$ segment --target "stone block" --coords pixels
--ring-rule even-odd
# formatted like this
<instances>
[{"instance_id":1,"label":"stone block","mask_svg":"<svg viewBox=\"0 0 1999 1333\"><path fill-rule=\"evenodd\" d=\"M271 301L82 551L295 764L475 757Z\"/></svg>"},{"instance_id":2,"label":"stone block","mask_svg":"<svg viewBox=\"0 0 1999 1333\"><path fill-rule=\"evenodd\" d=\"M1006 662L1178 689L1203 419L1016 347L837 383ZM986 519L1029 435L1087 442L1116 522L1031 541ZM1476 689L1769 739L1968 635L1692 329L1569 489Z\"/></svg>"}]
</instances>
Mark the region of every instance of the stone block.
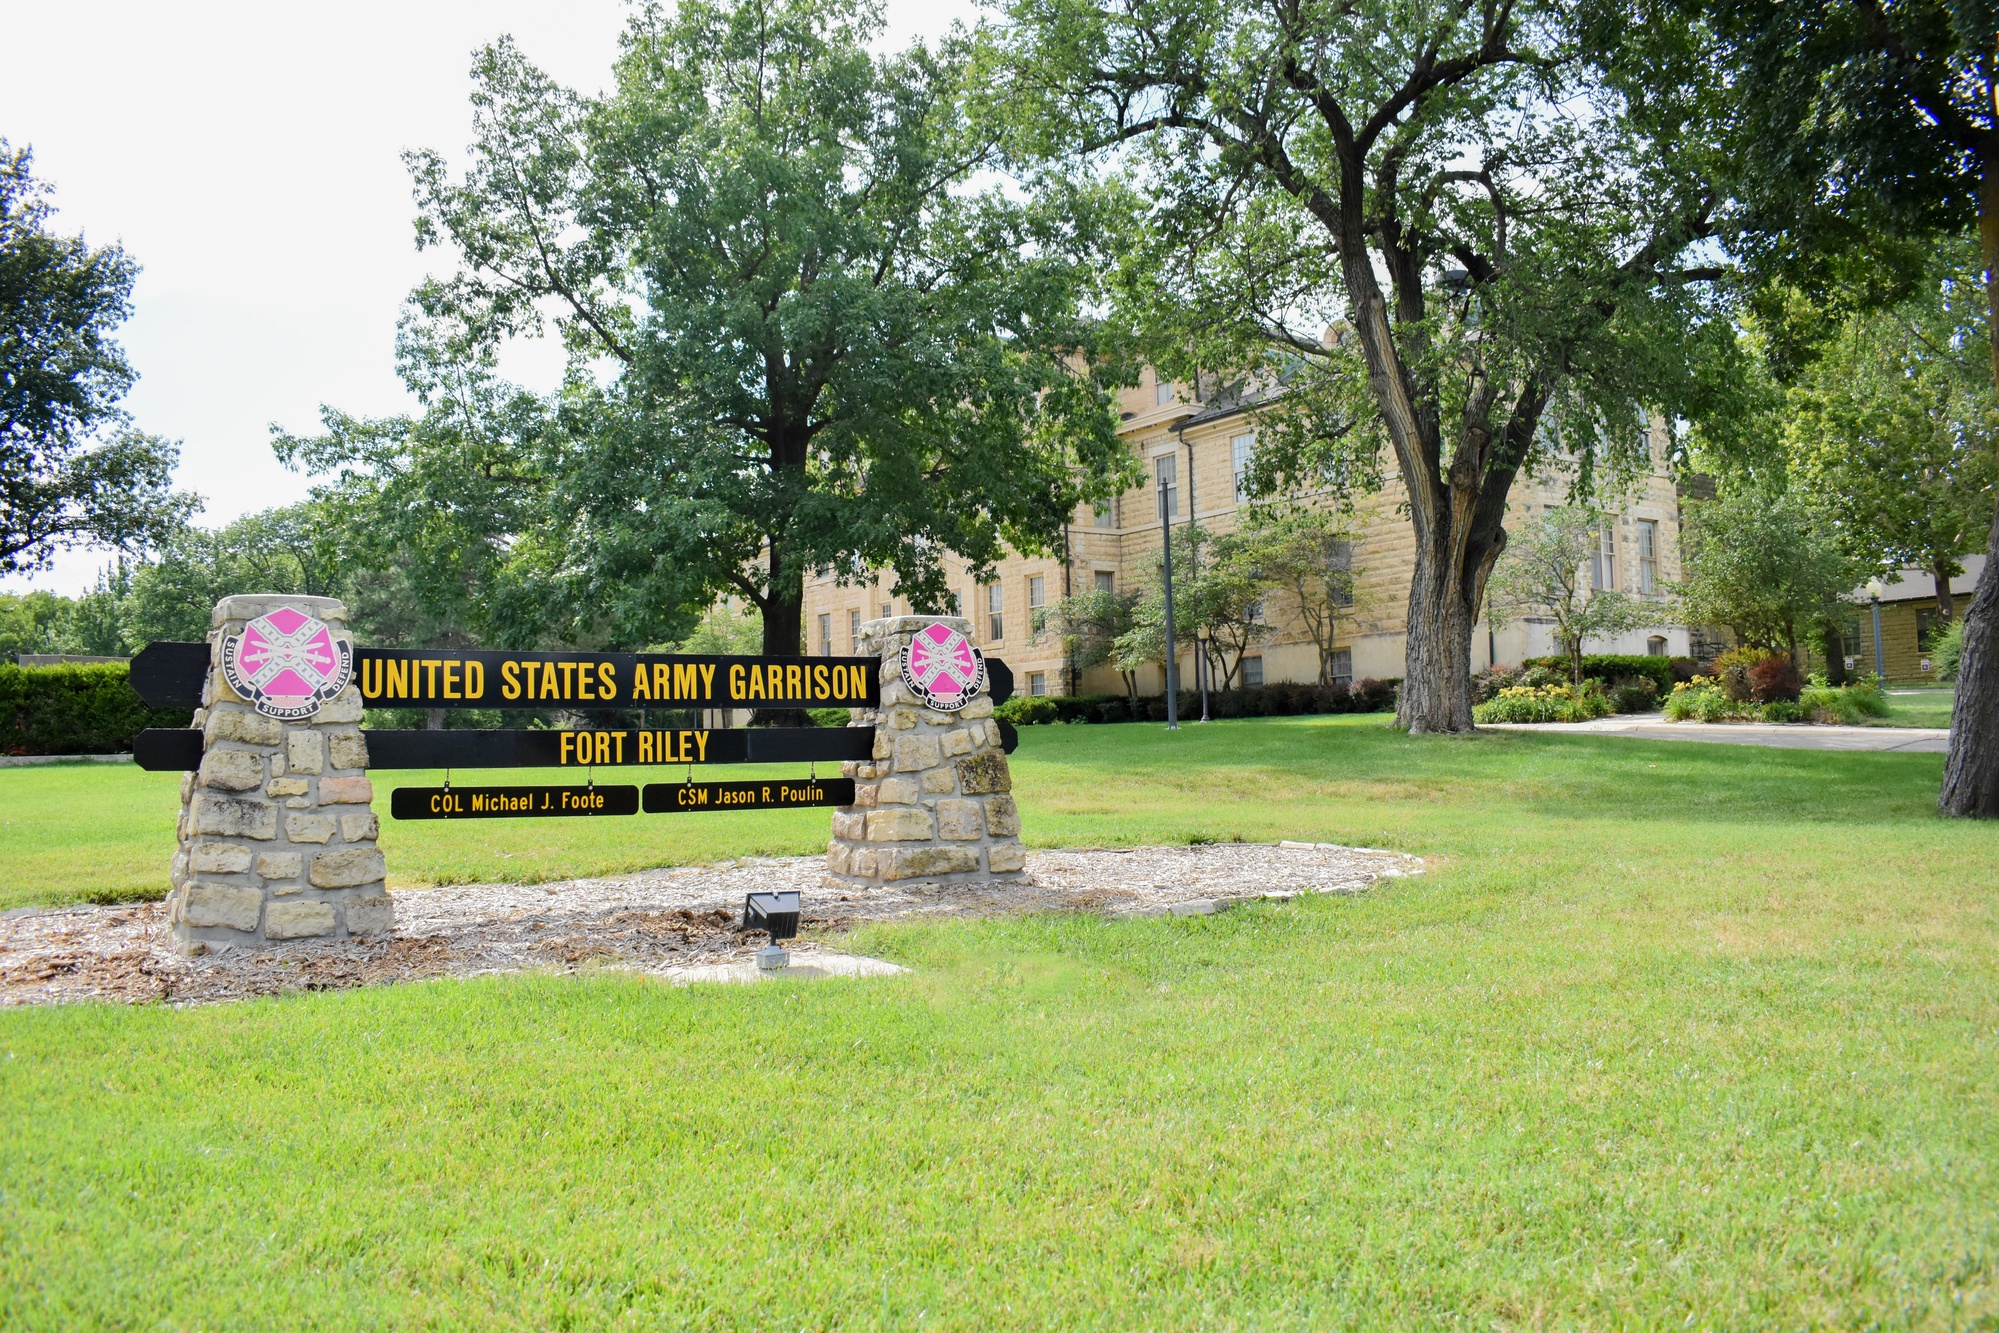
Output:
<instances>
[{"instance_id":1,"label":"stone block","mask_svg":"<svg viewBox=\"0 0 1999 1333\"><path fill-rule=\"evenodd\" d=\"M321 804L366 804L373 800L372 782L365 776L349 777L322 777L318 784L318 796Z\"/></svg>"},{"instance_id":2,"label":"stone block","mask_svg":"<svg viewBox=\"0 0 1999 1333\"><path fill-rule=\"evenodd\" d=\"M349 730L330 733L326 736L328 764L335 769L365 769L368 765L368 754L365 738L358 730Z\"/></svg>"},{"instance_id":3,"label":"stone block","mask_svg":"<svg viewBox=\"0 0 1999 1333\"><path fill-rule=\"evenodd\" d=\"M877 804L878 788L870 783L857 783L855 793L854 808L859 809L873 808Z\"/></svg>"},{"instance_id":4,"label":"stone block","mask_svg":"<svg viewBox=\"0 0 1999 1333\"><path fill-rule=\"evenodd\" d=\"M857 778L862 765L861 761L846 760L841 762L841 773L843 777L850 779Z\"/></svg>"},{"instance_id":5,"label":"stone block","mask_svg":"<svg viewBox=\"0 0 1999 1333\"><path fill-rule=\"evenodd\" d=\"M318 888L329 889L354 887L385 879L385 857L378 847L352 847L314 855L309 872L309 882Z\"/></svg>"},{"instance_id":6,"label":"stone block","mask_svg":"<svg viewBox=\"0 0 1999 1333\"><path fill-rule=\"evenodd\" d=\"M365 707L363 699L357 687L349 686L342 694L324 704L311 720L314 724L350 724L362 721Z\"/></svg>"},{"instance_id":7,"label":"stone block","mask_svg":"<svg viewBox=\"0 0 1999 1333\"><path fill-rule=\"evenodd\" d=\"M206 743L211 745L224 741L275 747L284 740L284 727L279 721L261 715L242 705L222 705L211 710L203 728Z\"/></svg>"},{"instance_id":8,"label":"stone block","mask_svg":"<svg viewBox=\"0 0 1999 1333\"><path fill-rule=\"evenodd\" d=\"M827 867L829 872L838 875L850 874L851 850L847 844L837 840L829 841L827 849Z\"/></svg>"},{"instance_id":9,"label":"stone block","mask_svg":"<svg viewBox=\"0 0 1999 1333\"><path fill-rule=\"evenodd\" d=\"M872 781L878 780L889 776L891 770L887 764L879 762L870 762L862 765L857 776L862 779Z\"/></svg>"},{"instance_id":10,"label":"stone block","mask_svg":"<svg viewBox=\"0 0 1999 1333\"><path fill-rule=\"evenodd\" d=\"M958 714L960 718L970 721L992 717L994 710L994 705L990 695L981 695L967 704Z\"/></svg>"},{"instance_id":11,"label":"stone block","mask_svg":"<svg viewBox=\"0 0 1999 1333\"><path fill-rule=\"evenodd\" d=\"M947 757L961 757L969 754L973 747L974 741L970 733L962 728L947 732L941 739L942 752Z\"/></svg>"},{"instance_id":12,"label":"stone block","mask_svg":"<svg viewBox=\"0 0 1999 1333\"><path fill-rule=\"evenodd\" d=\"M876 849L869 847L858 847L853 850L851 861L851 872L856 878L873 878L878 874L879 854Z\"/></svg>"},{"instance_id":13,"label":"stone block","mask_svg":"<svg viewBox=\"0 0 1999 1333\"><path fill-rule=\"evenodd\" d=\"M297 879L303 872L303 856L300 852L285 853L266 853L257 857L256 862L257 874L268 880L284 880Z\"/></svg>"},{"instance_id":14,"label":"stone block","mask_svg":"<svg viewBox=\"0 0 1999 1333\"><path fill-rule=\"evenodd\" d=\"M372 840L379 836L379 825L376 816L371 812L344 814L339 817L342 837L347 842L359 842Z\"/></svg>"},{"instance_id":15,"label":"stone block","mask_svg":"<svg viewBox=\"0 0 1999 1333\"><path fill-rule=\"evenodd\" d=\"M1021 871L1025 865L1024 849L1017 842L995 844L987 849L987 867L991 873L1003 873Z\"/></svg>"},{"instance_id":16,"label":"stone block","mask_svg":"<svg viewBox=\"0 0 1999 1333\"><path fill-rule=\"evenodd\" d=\"M1020 831L1018 808L1010 795L1000 794L987 797L985 804L985 820L987 832L996 837L1016 837Z\"/></svg>"},{"instance_id":17,"label":"stone block","mask_svg":"<svg viewBox=\"0 0 1999 1333\"><path fill-rule=\"evenodd\" d=\"M291 607L313 617L330 623L336 630L345 628L348 613L344 603L337 598L300 594L266 594L235 594L224 598L213 608L211 627L254 619L281 607Z\"/></svg>"},{"instance_id":18,"label":"stone block","mask_svg":"<svg viewBox=\"0 0 1999 1333\"><path fill-rule=\"evenodd\" d=\"M305 796L285 798L285 807L292 809L305 809L310 807L315 803Z\"/></svg>"},{"instance_id":19,"label":"stone block","mask_svg":"<svg viewBox=\"0 0 1999 1333\"><path fill-rule=\"evenodd\" d=\"M928 735L905 735L894 738L894 767L899 772L915 772L937 767L942 758L937 737Z\"/></svg>"},{"instance_id":20,"label":"stone block","mask_svg":"<svg viewBox=\"0 0 1999 1333\"><path fill-rule=\"evenodd\" d=\"M272 902L265 913L265 936L270 939L287 939L330 935L336 930L337 918L333 903L314 900Z\"/></svg>"},{"instance_id":21,"label":"stone block","mask_svg":"<svg viewBox=\"0 0 1999 1333\"><path fill-rule=\"evenodd\" d=\"M243 837L267 841L276 838L277 808L263 800L200 794L193 801L193 832L197 834L212 834L224 837Z\"/></svg>"},{"instance_id":22,"label":"stone block","mask_svg":"<svg viewBox=\"0 0 1999 1333\"><path fill-rule=\"evenodd\" d=\"M250 870L254 855L253 849L231 843L197 842L189 849L185 869L197 873L232 874Z\"/></svg>"},{"instance_id":23,"label":"stone block","mask_svg":"<svg viewBox=\"0 0 1999 1333\"><path fill-rule=\"evenodd\" d=\"M892 709L888 716L888 725L895 730L912 730L916 725L918 714L916 710L908 707Z\"/></svg>"},{"instance_id":24,"label":"stone block","mask_svg":"<svg viewBox=\"0 0 1999 1333\"><path fill-rule=\"evenodd\" d=\"M287 814L286 821L286 836L293 843L324 844L330 840L337 828L336 820L327 814Z\"/></svg>"},{"instance_id":25,"label":"stone block","mask_svg":"<svg viewBox=\"0 0 1999 1333\"><path fill-rule=\"evenodd\" d=\"M307 774L320 774L324 768L325 756L324 738L320 733L304 728L296 728L286 738L287 759L289 770L294 773Z\"/></svg>"},{"instance_id":26,"label":"stone block","mask_svg":"<svg viewBox=\"0 0 1999 1333\"><path fill-rule=\"evenodd\" d=\"M831 832L834 837L858 840L865 837L866 813L862 811L842 812L836 810L831 819Z\"/></svg>"},{"instance_id":27,"label":"stone block","mask_svg":"<svg viewBox=\"0 0 1999 1333\"><path fill-rule=\"evenodd\" d=\"M272 752L267 759L268 770L271 777L275 778L284 776L287 772L285 757L282 748Z\"/></svg>"},{"instance_id":28,"label":"stone block","mask_svg":"<svg viewBox=\"0 0 1999 1333\"><path fill-rule=\"evenodd\" d=\"M1004 738L995 719L987 718L983 724L986 735L987 744L994 749L1003 751Z\"/></svg>"},{"instance_id":29,"label":"stone block","mask_svg":"<svg viewBox=\"0 0 1999 1333\"><path fill-rule=\"evenodd\" d=\"M981 795L1010 791L1010 773L1004 754L988 752L957 760L955 764L960 790L967 795Z\"/></svg>"},{"instance_id":30,"label":"stone block","mask_svg":"<svg viewBox=\"0 0 1999 1333\"><path fill-rule=\"evenodd\" d=\"M275 778L265 786L265 795L275 798L306 796L310 789L307 779L297 777Z\"/></svg>"},{"instance_id":31,"label":"stone block","mask_svg":"<svg viewBox=\"0 0 1999 1333\"><path fill-rule=\"evenodd\" d=\"M891 881L972 872L979 869L979 854L976 848L965 846L927 846L923 847L882 849L881 879Z\"/></svg>"},{"instance_id":32,"label":"stone block","mask_svg":"<svg viewBox=\"0 0 1999 1333\"><path fill-rule=\"evenodd\" d=\"M938 801L935 813L938 836L943 839L961 841L979 839L984 833L979 803L973 800L956 798Z\"/></svg>"},{"instance_id":33,"label":"stone block","mask_svg":"<svg viewBox=\"0 0 1999 1333\"><path fill-rule=\"evenodd\" d=\"M869 842L918 841L935 837L935 824L930 812L917 808L901 807L890 809L878 809L866 815L866 836Z\"/></svg>"},{"instance_id":34,"label":"stone block","mask_svg":"<svg viewBox=\"0 0 1999 1333\"><path fill-rule=\"evenodd\" d=\"M882 781L876 789L878 806L915 804L919 798L917 784L909 778L890 778Z\"/></svg>"},{"instance_id":35,"label":"stone block","mask_svg":"<svg viewBox=\"0 0 1999 1333\"><path fill-rule=\"evenodd\" d=\"M877 760L885 760L890 758L893 753L893 740L885 729L878 728L875 733L875 737L873 749L873 758Z\"/></svg>"},{"instance_id":36,"label":"stone block","mask_svg":"<svg viewBox=\"0 0 1999 1333\"><path fill-rule=\"evenodd\" d=\"M350 934L364 936L390 933L394 926L393 900L386 894L366 897L349 899L344 905L345 923Z\"/></svg>"},{"instance_id":37,"label":"stone block","mask_svg":"<svg viewBox=\"0 0 1999 1333\"><path fill-rule=\"evenodd\" d=\"M248 751L211 749L203 756L198 773L198 783L205 787L233 791L249 791L261 786L265 780L262 756Z\"/></svg>"},{"instance_id":38,"label":"stone block","mask_svg":"<svg viewBox=\"0 0 1999 1333\"><path fill-rule=\"evenodd\" d=\"M256 931L263 906L263 892L255 887L204 883L196 881L187 887L180 911L181 919L188 925L198 927L223 927L248 932Z\"/></svg>"},{"instance_id":39,"label":"stone block","mask_svg":"<svg viewBox=\"0 0 1999 1333\"><path fill-rule=\"evenodd\" d=\"M920 776L919 785L924 793L934 795L953 793L956 787L955 770L945 765L925 772Z\"/></svg>"}]
</instances>

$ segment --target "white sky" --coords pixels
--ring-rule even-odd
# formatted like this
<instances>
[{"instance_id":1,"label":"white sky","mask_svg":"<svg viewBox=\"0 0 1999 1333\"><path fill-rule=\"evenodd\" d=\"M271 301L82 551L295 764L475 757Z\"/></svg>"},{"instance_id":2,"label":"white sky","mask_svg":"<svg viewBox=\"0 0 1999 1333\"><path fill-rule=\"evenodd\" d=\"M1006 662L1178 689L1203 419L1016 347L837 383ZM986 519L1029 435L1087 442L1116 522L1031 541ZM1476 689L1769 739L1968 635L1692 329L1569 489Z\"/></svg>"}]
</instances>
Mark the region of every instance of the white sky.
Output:
<instances>
[{"instance_id":1,"label":"white sky","mask_svg":"<svg viewBox=\"0 0 1999 1333\"><path fill-rule=\"evenodd\" d=\"M57 227L100 243L116 239L143 268L120 339L141 378L126 403L139 428L183 442L177 485L206 497L205 525L304 497L309 481L280 467L267 444L271 422L298 433L314 430L322 402L362 415L389 415L411 406L392 365L395 323L406 294L445 253L414 251L410 184L399 154L423 146L459 155L470 137L469 66L474 49L506 32L560 83L594 92L606 81L627 10L622 0L543 0L351 0L339 6L0 0L6 75L0 78L0 137L34 147L36 176L53 185ZM975 13L969 0L887 0L893 44L934 37ZM55 570L0 586L78 593L108 560L102 551L62 555ZM526 379L537 367L552 385L560 356L515 357L508 369Z\"/></svg>"}]
</instances>

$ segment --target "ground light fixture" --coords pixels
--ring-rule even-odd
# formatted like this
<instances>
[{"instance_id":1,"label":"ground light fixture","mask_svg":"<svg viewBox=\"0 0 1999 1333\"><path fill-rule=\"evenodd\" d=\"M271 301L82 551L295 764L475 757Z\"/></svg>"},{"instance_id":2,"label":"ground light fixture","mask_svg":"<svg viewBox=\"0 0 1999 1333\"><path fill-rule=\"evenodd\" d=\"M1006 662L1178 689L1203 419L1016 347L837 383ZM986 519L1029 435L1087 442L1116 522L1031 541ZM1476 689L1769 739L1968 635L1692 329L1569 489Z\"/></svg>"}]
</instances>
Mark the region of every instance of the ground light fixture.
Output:
<instances>
[{"instance_id":1,"label":"ground light fixture","mask_svg":"<svg viewBox=\"0 0 1999 1333\"><path fill-rule=\"evenodd\" d=\"M1200 686L1202 711L1200 721L1204 723L1210 721L1209 712L1209 653L1211 633L1208 625L1197 625L1197 638L1199 645L1197 664L1197 676Z\"/></svg>"},{"instance_id":2,"label":"ground light fixture","mask_svg":"<svg viewBox=\"0 0 1999 1333\"><path fill-rule=\"evenodd\" d=\"M796 937L801 911L800 894L796 892L751 893L745 897L742 927L744 932L763 930L769 934L770 944L755 955L759 967L767 970L787 966L790 960L780 941Z\"/></svg>"}]
</instances>

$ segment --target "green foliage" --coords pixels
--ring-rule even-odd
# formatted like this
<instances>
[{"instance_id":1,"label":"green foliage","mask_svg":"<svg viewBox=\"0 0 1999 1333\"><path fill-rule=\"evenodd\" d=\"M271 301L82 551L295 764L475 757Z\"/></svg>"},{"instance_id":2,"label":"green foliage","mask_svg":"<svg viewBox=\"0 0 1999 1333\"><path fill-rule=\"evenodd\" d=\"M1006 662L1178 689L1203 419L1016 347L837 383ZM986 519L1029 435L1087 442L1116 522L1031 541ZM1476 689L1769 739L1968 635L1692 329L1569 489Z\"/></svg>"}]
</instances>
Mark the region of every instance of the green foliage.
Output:
<instances>
[{"instance_id":1,"label":"green foliage","mask_svg":"<svg viewBox=\"0 0 1999 1333\"><path fill-rule=\"evenodd\" d=\"M683 638L661 650L690 654L755 655L763 650L763 631L755 614L749 608L740 608L725 600L712 605L691 632ZM803 653L806 649L802 641L792 652Z\"/></svg>"},{"instance_id":2,"label":"green foliage","mask_svg":"<svg viewBox=\"0 0 1999 1333\"><path fill-rule=\"evenodd\" d=\"M1320 684L1331 684L1334 653L1342 618L1350 620L1365 609L1358 606L1352 555L1352 530L1349 516L1342 511L1302 505L1285 507L1259 505L1251 510L1247 535L1252 563L1263 579L1289 593L1293 612L1318 648Z\"/></svg>"},{"instance_id":3,"label":"green foliage","mask_svg":"<svg viewBox=\"0 0 1999 1333\"><path fill-rule=\"evenodd\" d=\"M1544 513L1526 521L1510 538L1488 583L1489 602L1498 617L1537 611L1552 619L1556 637L1567 649L1571 683L1580 685L1584 677L1583 646L1589 638L1611 637L1647 624L1656 624L1668 614L1664 605L1649 603L1615 590L1590 588L1586 573L1598 548L1607 516L1601 511L1582 505L1550 506Z\"/></svg>"},{"instance_id":4,"label":"green foliage","mask_svg":"<svg viewBox=\"0 0 1999 1333\"><path fill-rule=\"evenodd\" d=\"M1097 355L1104 331L1077 314L1097 280L1089 191L1025 203L990 177L999 160L993 129L963 114L964 44L877 54L880 12L849 0L719 1L637 11L607 92L588 98L556 86L507 40L478 54L470 168L456 180L436 152L409 156L422 211L419 240L452 252L457 272L418 289L404 342L405 375L427 404L421 419L363 423L331 414L322 438L281 442L289 456L392 512L427 573L473 591L477 631L507 643L555 639L613 645L679 638L692 611L731 591L761 612L766 653L795 652L805 571L892 568L900 593L922 609L944 605L947 552L986 572L1005 550L1048 551L1078 506L1135 481L1137 463L1116 436L1115 384L1133 377L1128 363ZM545 401L491 381L497 348L552 321L572 354L565 387Z\"/></svg>"},{"instance_id":5,"label":"green foliage","mask_svg":"<svg viewBox=\"0 0 1999 1333\"><path fill-rule=\"evenodd\" d=\"M1696 676L1675 686L1662 707L1663 715L1670 721L1692 721L1705 723L1750 720L1760 717L1758 706L1731 698L1717 677Z\"/></svg>"},{"instance_id":6,"label":"green foliage","mask_svg":"<svg viewBox=\"0 0 1999 1333\"><path fill-rule=\"evenodd\" d=\"M1118 663L1118 640L1133 629L1139 594L1128 591L1092 590L1059 600L1046 616L1046 624L1059 638L1065 655L1080 672ZM1133 668L1117 666L1125 680L1127 695L1135 697L1137 688Z\"/></svg>"},{"instance_id":7,"label":"green foliage","mask_svg":"<svg viewBox=\"0 0 1999 1333\"><path fill-rule=\"evenodd\" d=\"M136 376L111 334L130 315L130 292L139 268L115 245L92 248L82 239L53 232L47 186L33 179L31 150L0 141L0 574L31 572L46 567L58 548L95 542L136 551L160 540L199 506L196 498L171 492L171 473L178 459L178 445L131 429L118 404Z\"/></svg>"},{"instance_id":8,"label":"green foliage","mask_svg":"<svg viewBox=\"0 0 1999 1333\"><path fill-rule=\"evenodd\" d=\"M1634 654L1585 654L1581 662L1583 677L1610 681L1631 677L1644 677L1655 686L1657 694L1664 695L1670 692L1675 682L1674 659L1664 655ZM1572 668L1570 658L1564 657L1527 658L1521 665L1525 668L1539 667L1566 673Z\"/></svg>"},{"instance_id":9,"label":"green foliage","mask_svg":"<svg viewBox=\"0 0 1999 1333\"><path fill-rule=\"evenodd\" d=\"M27 668L0 663L0 753L23 755L99 754L129 752L136 733L148 727L187 727L191 716L187 710L157 710L148 708L127 684L127 668L121 664L72 664Z\"/></svg>"},{"instance_id":10,"label":"green foliage","mask_svg":"<svg viewBox=\"0 0 1999 1333\"><path fill-rule=\"evenodd\" d=\"M1480 723L1516 723L1581 722L1609 715L1613 711L1611 703L1597 682L1592 681L1580 686L1563 684L1540 686L1521 685L1503 688L1492 698L1474 707L1474 719Z\"/></svg>"},{"instance_id":11,"label":"green foliage","mask_svg":"<svg viewBox=\"0 0 1999 1333\"><path fill-rule=\"evenodd\" d=\"M1681 591L1688 622L1725 625L1746 645L1785 652L1795 660L1800 639L1829 622L1842 621L1851 610L1846 597L1871 574L1874 565L1854 553L1850 535L1811 497L1765 483L1730 488L1716 500L1687 503L1683 533L1686 579Z\"/></svg>"},{"instance_id":12,"label":"green foliage","mask_svg":"<svg viewBox=\"0 0 1999 1333\"><path fill-rule=\"evenodd\" d=\"M1880 681L1871 675L1841 687L1830 686L1822 673L1814 673L1809 684L1801 693L1798 702L1803 712L1816 721L1861 726L1872 720L1889 717L1889 702Z\"/></svg>"},{"instance_id":13,"label":"green foliage","mask_svg":"<svg viewBox=\"0 0 1999 1333\"><path fill-rule=\"evenodd\" d=\"M1964 618L1958 617L1947 623L1945 627L1934 636L1927 650L1933 661L1939 680L1948 683L1955 683L1958 677L1964 637Z\"/></svg>"},{"instance_id":14,"label":"green foliage","mask_svg":"<svg viewBox=\"0 0 1999 1333\"><path fill-rule=\"evenodd\" d=\"M1789 724L1805 720L1806 711L1797 701L1778 699L1763 704L1760 709L1760 720L1767 723Z\"/></svg>"},{"instance_id":15,"label":"green foliage","mask_svg":"<svg viewBox=\"0 0 1999 1333\"><path fill-rule=\"evenodd\" d=\"M1030 725L1052 723L1059 720L1059 711L1054 699L1044 696L1015 695L996 707L993 716L1016 725Z\"/></svg>"},{"instance_id":16,"label":"green foliage","mask_svg":"<svg viewBox=\"0 0 1999 1333\"><path fill-rule=\"evenodd\" d=\"M1173 594L1176 647L1184 650L1196 646L1200 629L1209 631L1211 652L1222 667L1221 688L1232 688L1247 648L1268 639L1276 630L1263 616L1264 601L1280 585L1279 570L1265 558L1280 539L1254 527L1218 534L1188 522L1173 531ZM1144 665L1165 663L1164 561L1155 554L1131 605L1131 626L1111 644L1111 662L1128 675Z\"/></svg>"}]
</instances>

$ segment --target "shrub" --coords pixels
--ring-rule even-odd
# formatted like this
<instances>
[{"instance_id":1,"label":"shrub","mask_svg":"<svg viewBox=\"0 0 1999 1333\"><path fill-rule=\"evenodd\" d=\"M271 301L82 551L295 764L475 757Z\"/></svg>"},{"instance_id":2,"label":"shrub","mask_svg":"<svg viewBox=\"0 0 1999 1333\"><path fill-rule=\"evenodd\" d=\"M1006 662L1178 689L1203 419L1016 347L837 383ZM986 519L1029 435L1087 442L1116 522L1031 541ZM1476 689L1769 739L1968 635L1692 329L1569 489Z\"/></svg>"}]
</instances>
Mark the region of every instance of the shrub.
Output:
<instances>
[{"instance_id":1,"label":"shrub","mask_svg":"<svg viewBox=\"0 0 1999 1333\"><path fill-rule=\"evenodd\" d=\"M1640 654L1585 654L1582 658L1582 670L1585 678L1616 680L1637 676L1651 680L1658 695L1668 693L1676 680L1673 667L1675 659L1662 655ZM1528 683L1559 683L1569 681L1570 663L1566 656L1529 658L1522 664L1526 669L1542 668L1560 677L1558 682L1536 681Z\"/></svg>"},{"instance_id":2,"label":"shrub","mask_svg":"<svg viewBox=\"0 0 1999 1333\"><path fill-rule=\"evenodd\" d=\"M1786 655L1773 654L1748 667L1747 674L1752 700L1759 703L1796 702L1802 687L1802 682L1796 666Z\"/></svg>"},{"instance_id":3,"label":"shrub","mask_svg":"<svg viewBox=\"0 0 1999 1333\"><path fill-rule=\"evenodd\" d=\"M1964 621L1961 615L1950 621L1945 629L1934 636L1928 648L1938 679L1947 683L1955 683L1958 676L1964 633Z\"/></svg>"},{"instance_id":4,"label":"shrub","mask_svg":"<svg viewBox=\"0 0 1999 1333\"><path fill-rule=\"evenodd\" d=\"M994 716L1017 726L1053 723L1059 719L1059 711L1054 699L1046 696L1028 696L1016 695L998 706L995 710Z\"/></svg>"},{"instance_id":5,"label":"shrub","mask_svg":"<svg viewBox=\"0 0 1999 1333\"><path fill-rule=\"evenodd\" d=\"M1868 719L1888 716L1888 701L1877 677L1870 675L1842 687L1831 687L1822 673L1814 673L1810 684L1800 694L1799 705L1802 712L1817 722L1862 726Z\"/></svg>"},{"instance_id":6,"label":"shrub","mask_svg":"<svg viewBox=\"0 0 1999 1333\"><path fill-rule=\"evenodd\" d=\"M1587 682L1580 690L1570 685L1520 686L1506 688L1492 700L1474 707L1474 720L1479 723L1502 722L1579 722L1608 715L1611 705L1600 689L1592 688L1595 682Z\"/></svg>"},{"instance_id":7,"label":"shrub","mask_svg":"<svg viewBox=\"0 0 1999 1333\"><path fill-rule=\"evenodd\" d=\"M806 710L815 725L821 727L846 727L850 720L850 710L843 707L827 707Z\"/></svg>"},{"instance_id":8,"label":"shrub","mask_svg":"<svg viewBox=\"0 0 1999 1333\"><path fill-rule=\"evenodd\" d=\"M138 732L148 727L187 727L191 720L191 710L152 710L130 688L125 664L68 664L43 667L0 666L0 752L19 755L116 753L129 752Z\"/></svg>"},{"instance_id":9,"label":"shrub","mask_svg":"<svg viewBox=\"0 0 1999 1333\"><path fill-rule=\"evenodd\" d=\"M1316 686L1313 691L1313 711L1320 713L1339 713L1354 711L1350 686L1342 681Z\"/></svg>"},{"instance_id":10,"label":"shrub","mask_svg":"<svg viewBox=\"0 0 1999 1333\"><path fill-rule=\"evenodd\" d=\"M1761 719L1768 723L1795 723L1805 720L1806 713L1797 702L1779 699L1761 705Z\"/></svg>"},{"instance_id":11,"label":"shrub","mask_svg":"<svg viewBox=\"0 0 1999 1333\"><path fill-rule=\"evenodd\" d=\"M1666 717L1672 720L1714 723L1749 718L1753 710L1744 702L1732 699L1716 677L1698 675L1675 686L1662 707Z\"/></svg>"},{"instance_id":12,"label":"shrub","mask_svg":"<svg viewBox=\"0 0 1999 1333\"><path fill-rule=\"evenodd\" d=\"M1686 657L1675 657L1669 659L1671 683L1676 684L1691 681L1699 672L1699 664L1695 659ZM1670 685L1662 689L1662 693L1670 691Z\"/></svg>"},{"instance_id":13,"label":"shrub","mask_svg":"<svg viewBox=\"0 0 1999 1333\"><path fill-rule=\"evenodd\" d=\"M1483 703L1497 696L1502 689L1526 683L1523 678L1524 668L1495 665L1472 676L1473 704Z\"/></svg>"},{"instance_id":14,"label":"shrub","mask_svg":"<svg viewBox=\"0 0 1999 1333\"><path fill-rule=\"evenodd\" d=\"M1660 691L1651 677L1635 676L1615 681L1606 690L1612 711L1618 713L1650 712L1656 705Z\"/></svg>"},{"instance_id":15,"label":"shrub","mask_svg":"<svg viewBox=\"0 0 1999 1333\"><path fill-rule=\"evenodd\" d=\"M1351 711L1359 713L1393 711L1396 703L1400 679L1385 680L1372 678L1364 678L1353 682L1351 689Z\"/></svg>"}]
</instances>

